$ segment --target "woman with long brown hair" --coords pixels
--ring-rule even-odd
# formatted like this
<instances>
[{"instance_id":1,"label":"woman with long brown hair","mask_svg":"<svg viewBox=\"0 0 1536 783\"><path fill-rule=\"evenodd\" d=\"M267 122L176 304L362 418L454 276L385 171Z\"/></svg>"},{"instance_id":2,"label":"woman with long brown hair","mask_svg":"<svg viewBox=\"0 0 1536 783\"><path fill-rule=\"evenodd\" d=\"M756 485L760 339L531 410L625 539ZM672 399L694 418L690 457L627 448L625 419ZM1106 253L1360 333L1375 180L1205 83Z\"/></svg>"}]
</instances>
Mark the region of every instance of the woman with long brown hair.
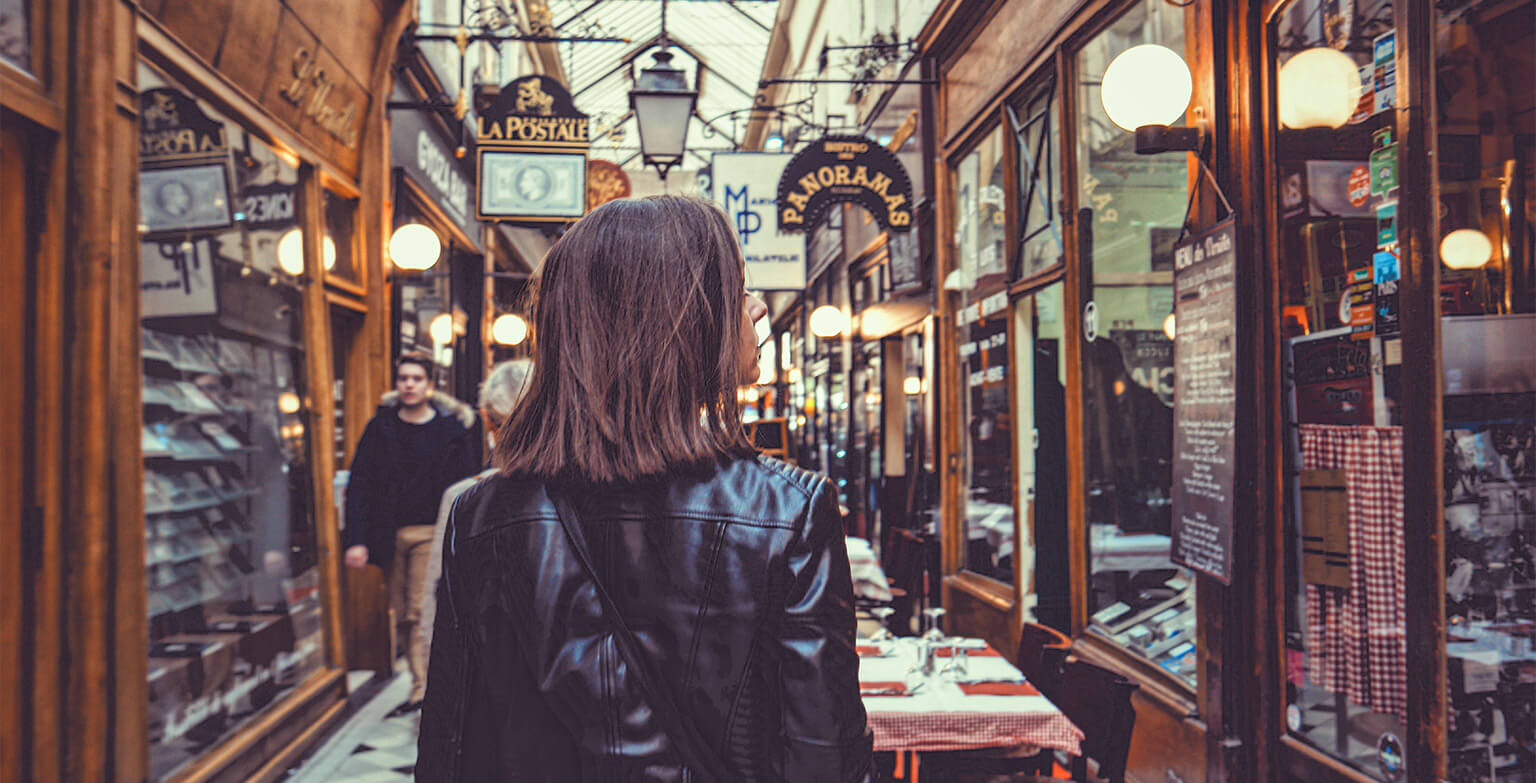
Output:
<instances>
[{"instance_id":1,"label":"woman with long brown hair","mask_svg":"<svg viewBox=\"0 0 1536 783\"><path fill-rule=\"evenodd\" d=\"M495 454L500 471L461 496L450 517L416 774L420 781L863 781L870 775L870 739L858 691L852 587L835 492L827 479L756 454L743 435L736 390L757 377L754 321L767 315L763 303L745 292L743 258L724 214L703 200L666 196L606 203L578 222L551 248L534 280L534 367L525 399L501 433Z\"/></svg>"}]
</instances>

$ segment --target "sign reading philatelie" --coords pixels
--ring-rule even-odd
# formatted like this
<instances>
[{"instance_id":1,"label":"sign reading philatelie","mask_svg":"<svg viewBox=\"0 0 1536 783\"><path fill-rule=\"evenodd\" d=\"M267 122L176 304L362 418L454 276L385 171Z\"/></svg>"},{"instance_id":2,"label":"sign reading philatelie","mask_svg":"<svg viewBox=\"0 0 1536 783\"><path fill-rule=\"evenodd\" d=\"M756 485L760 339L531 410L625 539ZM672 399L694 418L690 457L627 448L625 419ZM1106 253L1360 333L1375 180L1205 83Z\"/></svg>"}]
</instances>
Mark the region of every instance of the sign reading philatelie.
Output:
<instances>
[{"instance_id":1,"label":"sign reading philatelie","mask_svg":"<svg viewBox=\"0 0 1536 783\"><path fill-rule=\"evenodd\" d=\"M587 156L590 145L590 125L588 116L577 109L568 90L558 81L545 75L521 77L506 85L483 114L477 118L477 219L532 223L565 222L582 216L587 208Z\"/></svg>"},{"instance_id":2,"label":"sign reading philatelie","mask_svg":"<svg viewBox=\"0 0 1536 783\"><path fill-rule=\"evenodd\" d=\"M1177 327L1174 348L1175 369L1172 560L1229 585L1231 579L1234 494L1237 346L1236 290L1237 228L1230 219L1175 246L1174 290Z\"/></svg>"},{"instance_id":3,"label":"sign reading philatelie","mask_svg":"<svg viewBox=\"0 0 1536 783\"><path fill-rule=\"evenodd\" d=\"M913 223L913 199L911 183L905 168L894 153L866 137L837 135L823 137L796 154L786 166L778 184L777 203L780 231L803 232L816 225L830 206L843 203L855 203L864 207L885 230L899 232L911 231Z\"/></svg>"},{"instance_id":4,"label":"sign reading philatelie","mask_svg":"<svg viewBox=\"0 0 1536 783\"><path fill-rule=\"evenodd\" d=\"M754 290L803 290L806 283L807 243L801 234L785 232L781 227L775 197L782 175L793 156L788 154L746 152L742 153L715 153L711 165L713 182L712 197L724 210L735 232L745 258L747 286Z\"/></svg>"}]
</instances>

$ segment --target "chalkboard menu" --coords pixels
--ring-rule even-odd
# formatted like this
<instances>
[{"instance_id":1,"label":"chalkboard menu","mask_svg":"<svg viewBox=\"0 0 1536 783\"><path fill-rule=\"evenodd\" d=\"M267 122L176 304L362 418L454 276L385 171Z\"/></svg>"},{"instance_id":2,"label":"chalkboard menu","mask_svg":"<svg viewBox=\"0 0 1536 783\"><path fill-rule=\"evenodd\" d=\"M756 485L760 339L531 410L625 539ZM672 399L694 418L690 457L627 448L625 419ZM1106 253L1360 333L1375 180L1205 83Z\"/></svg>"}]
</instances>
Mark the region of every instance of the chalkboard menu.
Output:
<instances>
[{"instance_id":1,"label":"chalkboard menu","mask_svg":"<svg viewBox=\"0 0 1536 783\"><path fill-rule=\"evenodd\" d=\"M1230 220L1175 245L1175 366L1172 560L1227 584L1231 584L1233 511L1236 389L1236 226Z\"/></svg>"}]
</instances>

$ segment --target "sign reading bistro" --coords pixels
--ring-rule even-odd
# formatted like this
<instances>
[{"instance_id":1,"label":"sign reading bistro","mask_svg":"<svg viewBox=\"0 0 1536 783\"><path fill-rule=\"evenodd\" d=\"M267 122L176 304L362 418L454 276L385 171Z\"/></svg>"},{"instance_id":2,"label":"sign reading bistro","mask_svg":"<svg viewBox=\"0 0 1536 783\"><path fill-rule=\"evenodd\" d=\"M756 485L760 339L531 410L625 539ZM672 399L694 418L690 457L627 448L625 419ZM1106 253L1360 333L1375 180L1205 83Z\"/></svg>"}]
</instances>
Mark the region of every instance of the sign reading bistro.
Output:
<instances>
[{"instance_id":1,"label":"sign reading bistro","mask_svg":"<svg viewBox=\"0 0 1536 783\"><path fill-rule=\"evenodd\" d=\"M818 223L830 206L842 203L856 203L864 207L885 230L905 232L912 228L912 187L905 168L895 154L868 138L856 136L827 136L815 142L794 156L785 168L778 185L777 202L780 229L784 231L804 231Z\"/></svg>"},{"instance_id":2,"label":"sign reading bistro","mask_svg":"<svg viewBox=\"0 0 1536 783\"><path fill-rule=\"evenodd\" d=\"M476 217L482 220L522 222L562 222L581 217L588 205L587 154L590 144L590 125L587 115L578 110L564 85L549 76L536 75L520 78L506 85L477 120Z\"/></svg>"}]
</instances>

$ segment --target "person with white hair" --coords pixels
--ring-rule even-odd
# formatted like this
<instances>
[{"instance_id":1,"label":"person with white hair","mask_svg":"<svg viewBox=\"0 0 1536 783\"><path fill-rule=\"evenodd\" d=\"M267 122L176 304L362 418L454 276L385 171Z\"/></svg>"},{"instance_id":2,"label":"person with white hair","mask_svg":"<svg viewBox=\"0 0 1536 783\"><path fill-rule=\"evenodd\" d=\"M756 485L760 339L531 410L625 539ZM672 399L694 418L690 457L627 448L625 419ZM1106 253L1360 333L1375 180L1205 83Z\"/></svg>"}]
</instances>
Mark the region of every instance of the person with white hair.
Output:
<instances>
[{"instance_id":1,"label":"person with white hair","mask_svg":"<svg viewBox=\"0 0 1536 783\"><path fill-rule=\"evenodd\" d=\"M409 698L399 709L402 713L419 709L425 694L427 665L437 604L437 584L441 570L444 531L450 510L457 497L484 477L495 473L495 468L489 468L483 472L452 484L444 491L439 507L419 608L421 620L409 648L414 680ZM507 421L523 395L532 365L531 360L522 357L497 364L481 384L478 405L487 439L489 452L494 452L497 434Z\"/></svg>"}]
</instances>

